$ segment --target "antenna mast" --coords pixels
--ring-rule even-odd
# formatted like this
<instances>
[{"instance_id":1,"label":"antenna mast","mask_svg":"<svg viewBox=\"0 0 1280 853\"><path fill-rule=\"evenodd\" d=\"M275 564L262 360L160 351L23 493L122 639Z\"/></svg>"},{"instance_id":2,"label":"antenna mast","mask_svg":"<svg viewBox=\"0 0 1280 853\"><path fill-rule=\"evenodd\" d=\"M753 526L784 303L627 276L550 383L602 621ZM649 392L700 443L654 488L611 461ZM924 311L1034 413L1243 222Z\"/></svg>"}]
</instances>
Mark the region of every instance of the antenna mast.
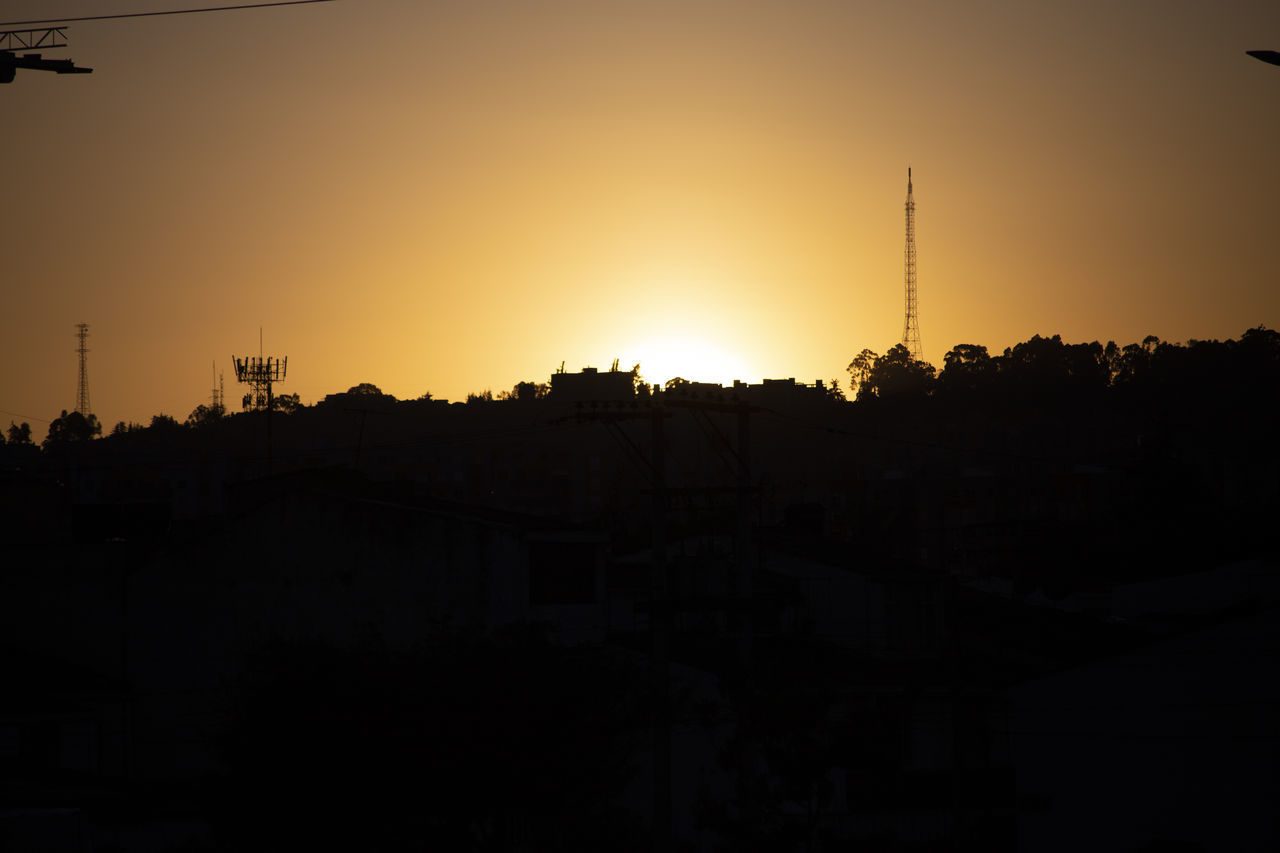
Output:
<instances>
[{"instance_id":1,"label":"antenna mast","mask_svg":"<svg viewBox=\"0 0 1280 853\"><path fill-rule=\"evenodd\" d=\"M921 360L922 356L918 318L917 287L917 264L915 234L915 207L910 166L908 172L908 186L905 206L906 238L904 255L905 273L905 318L902 345L906 347L914 360Z\"/></svg>"},{"instance_id":2,"label":"antenna mast","mask_svg":"<svg viewBox=\"0 0 1280 853\"><path fill-rule=\"evenodd\" d=\"M236 374L237 381L250 386L250 392L244 396L243 406L244 410L269 411L273 408L273 385L286 379L287 357L282 358L264 357L260 354L257 358L251 357L237 359L233 354L232 359ZM260 353L262 345L262 331L260 326Z\"/></svg>"},{"instance_id":3,"label":"antenna mast","mask_svg":"<svg viewBox=\"0 0 1280 853\"><path fill-rule=\"evenodd\" d=\"M90 408L87 369L87 354L89 350L86 344L89 326L85 323L80 323L76 325L79 344L77 350L79 357L79 382L76 411L87 419L90 415Z\"/></svg>"},{"instance_id":4,"label":"antenna mast","mask_svg":"<svg viewBox=\"0 0 1280 853\"><path fill-rule=\"evenodd\" d=\"M213 384L211 394L211 403L213 411L219 414L223 413L224 404L222 396L221 379L216 367L216 360L212 364Z\"/></svg>"}]
</instances>

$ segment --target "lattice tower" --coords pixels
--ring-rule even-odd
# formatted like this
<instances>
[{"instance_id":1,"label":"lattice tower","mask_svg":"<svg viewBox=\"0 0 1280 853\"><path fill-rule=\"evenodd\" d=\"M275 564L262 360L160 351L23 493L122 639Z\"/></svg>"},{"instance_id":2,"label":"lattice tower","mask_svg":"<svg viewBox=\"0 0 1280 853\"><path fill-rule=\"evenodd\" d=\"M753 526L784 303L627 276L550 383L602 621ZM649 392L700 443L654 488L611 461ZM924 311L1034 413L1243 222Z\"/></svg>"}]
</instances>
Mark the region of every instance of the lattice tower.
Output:
<instances>
[{"instance_id":1,"label":"lattice tower","mask_svg":"<svg viewBox=\"0 0 1280 853\"><path fill-rule=\"evenodd\" d=\"M224 406L221 376L217 371L216 366L216 362L213 362L213 382L211 394L211 404L214 411L221 411Z\"/></svg>"},{"instance_id":2,"label":"lattice tower","mask_svg":"<svg viewBox=\"0 0 1280 853\"><path fill-rule=\"evenodd\" d=\"M908 185L905 209L906 240L904 253L905 305L905 317L902 343L908 350L913 359L922 360L922 352L919 327L917 291L917 262L915 232L915 207L910 166L908 172Z\"/></svg>"},{"instance_id":3,"label":"lattice tower","mask_svg":"<svg viewBox=\"0 0 1280 853\"><path fill-rule=\"evenodd\" d=\"M87 372L87 354L89 350L86 343L88 335L88 324L80 323L76 325L79 344L77 350L79 357L79 379L76 411L87 419L91 413Z\"/></svg>"}]
</instances>

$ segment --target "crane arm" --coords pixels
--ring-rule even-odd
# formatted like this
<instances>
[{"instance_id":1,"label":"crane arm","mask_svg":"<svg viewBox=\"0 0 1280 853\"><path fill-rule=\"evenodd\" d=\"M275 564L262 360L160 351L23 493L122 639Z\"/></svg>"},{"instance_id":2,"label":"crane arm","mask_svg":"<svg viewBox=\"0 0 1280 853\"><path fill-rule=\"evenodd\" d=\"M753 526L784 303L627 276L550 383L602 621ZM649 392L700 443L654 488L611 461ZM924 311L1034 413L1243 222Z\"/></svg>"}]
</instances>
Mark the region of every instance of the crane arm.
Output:
<instances>
[{"instance_id":1,"label":"crane arm","mask_svg":"<svg viewBox=\"0 0 1280 853\"><path fill-rule=\"evenodd\" d=\"M9 82L14 71L19 68L26 69L52 71L59 74L83 74L92 73L93 69L74 65L73 61L68 59L44 59L41 54L36 53L17 55L7 51L0 51L0 82ZM8 76L4 73L8 68ZM9 79L5 80L6 75Z\"/></svg>"},{"instance_id":2,"label":"crane arm","mask_svg":"<svg viewBox=\"0 0 1280 853\"><path fill-rule=\"evenodd\" d=\"M15 50L45 49L66 47L66 27L48 27L34 29L0 31L0 83L12 83L17 69L46 70L61 74L78 73L91 73L93 69L75 66L71 60L44 59L41 53L16 54Z\"/></svg>"}]
</instances>

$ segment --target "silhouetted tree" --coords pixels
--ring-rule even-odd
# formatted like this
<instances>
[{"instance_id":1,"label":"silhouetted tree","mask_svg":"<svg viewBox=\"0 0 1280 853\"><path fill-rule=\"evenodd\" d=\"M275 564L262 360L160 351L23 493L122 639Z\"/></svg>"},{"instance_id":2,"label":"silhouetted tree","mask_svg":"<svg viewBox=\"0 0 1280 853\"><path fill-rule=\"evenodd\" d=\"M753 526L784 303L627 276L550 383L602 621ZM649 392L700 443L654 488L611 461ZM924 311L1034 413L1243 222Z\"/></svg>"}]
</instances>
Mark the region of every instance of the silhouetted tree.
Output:
<instances>
[{"instance_id":1,"label":"silhouetted tree","mask_svg":"<svg viewBox=\"0 0 1280 853\"><path fill-rule=\"evenodd\" d=\"M641 374L641 364L637 363L631 368L630 373L632 378L633 390L637 395L647 396L649 393L649 385Z\"/></svg>"},{"instance_id":2,"label":"silhouetted tree","mask_svg":"<svg viewBox=\"0 0 1280 853\"><path fill-rule=\"evenodd\" d=\"M119 436L128 433L138 432L145 429L144 425L134 422L126 422L122 420L118 422L113 427L110 434L112 436Z\"/></svg>"},{"instance_id":3,"label":"silhouetted tree","mask_svg":"<svg viewBox=\"0 0 1280 853\"><path fill-rule=\"evenodd\" d=\"M492 402L494 398L491 390L486 389L485 391L478 393L469 393L466 398L466 404L476 404L486 402Z\"/></svg>"},{"instance_id":4,"label":"silhouetted tree","mask_svg":"<svg viewBox=\"0 0 1280 853\"><path fill-rule=\"evenodd\" d=\"M11 421L7 431L8 443L14 445L33 445L31 438L31 429L28 423L24 422L17 426Z\"/></svg>"},{"instance_id":5,"label":"silhouetted tree","mask_svg":"<svg viewBox=\"0 0 1280 853\"><path fill-rule=\"evenodd\" d=\"M101 426L94 415L85 416L76 411L68 412L63 410L60 416L51 422L47 436L42 446L47 450L62 445L89 440L101 434Z\"/></svg>"},{"instance_id":6,"label":"silhouetted tree","mask_svg":"<svg viewBox=\"0 0 1280 853\"><path fill-rule=\"evenodd\" d=\"M371 383L363 382L348 389L347 394L355 396L383 396L383 392L375 385Z\"/></svg>"},{"instance_id":7,"label":"silhouetted tree","mask_svg":"<svg viewBox=\"0 0 1280 853\"><path fill-rule=\"evenodd\" d=\"M846 401L846 397L837 378L832 378L830 385L827 389L827 395L830 400L841 402Z\"/></svg>"},{"instance_id":8,"label":"silhouetted tree","mask_svg":"<svg viewBox=\"0 0 1280 853\"><path fill-rule=\"evenodd\" d=\"M1254 391L1255 397L1274 411L1280 404L1275 394L1256 394L1257 389L1280 387L1280 332L1259 326L1245 331L1234 348L1239 365L1233 372L1240 377L1240 384Z\"/></svg>"},{"instance_id":9,"label":"silhouetted tree","mask_svg":"<svg viewBox=\"0 0 1280 853\"><path fill-rule=\"evenodd\" d=\"M161 413L153 416L150 423L149 428L158 431L164 431L176 429L180 426L174 417Z\"/></svg>"},{"instance_id":10,"label":"silhouetted tree","mask_svg":"<svg viewBox=\"0 0 1280 853\"><path fill-rule=\"evenodd\" d=\"M1149 380L1150 364L1150 355L1141 345L1134 343L1119 347L1110 341L1103 353L1107 363L1111 387L1124 388Z\"/></svg>"},{"instance_id":11,"label":"silhouetted tree","mask_svg":"<svg viewBox=\"0 0 1280 853\"><path fill-rule=\"evenodd\" d=\"M1065 346L1065 357L1069 386L1074 392L1099 393L1108 386L1109 376L1103 347L1098 341Z\"/></svg>"},{"instance_id":12,"label":"silhouetted tree","mask_svg":"<svg viewBox=\"0 0 1280 853\"><path fill-rule=\"evenodd\" d=\"M1267 364L1274 368L1280 366L1280 331L1269 329L1262 325L1245 331L1240 338L1239 345L1240 350L1248 355L1252 361L1261 364Z\"/></svg>"},{"instance_id":13,"label":"silhouetted tree","mask_svg":"<svg viewBox=\"0 0 1280 853\"><path fill-rule=\"evenodd\" d=\"M864 348L851 362L846 369L851 374L850 387L855 400L867 399L875 395L869 383L872 371L879 356L869 349Z\"/></svg>"},{"instance_id":14,"label":"silhouetted tree","mask_svg":"<svg viewBox=\"0 0 1280 853\"><path fill-rule=\"evenodd\" d=\"M499 399L507 400L530 401L547 397L551 391L547 383L536 383L528 381L523 381L516 384L510 392L502 392Z\"/></svg>"},{"instance_id":15,"label":"silhouetted tree","mask_svg":"<svg viewBox=\"0 0 1280 853\"><path fill-rule=\"evenodd\" d=\"M193 410L184 423L188 427L201 427L217 422L226 414L222 406L200 404ZM123 421L116 428L124 427Z\"/></svg>"},{"instance_id":16,"label":"silhouetted tree","mask_svg":"<svg viewBox=\"0 0 1280 853\"><path fill-rule=\"evenodd\" d=\"M432 392L426 391L416 399L419 401L429 401L433 399Z\"/></svg>"},{"instance_id":17,"label":"silhouetted tree","mask_svg":"<svg viewBox=\"0 0 1280 853\"><path fill-rule=\"evenodd\" d=\"M956 394L971 395L990 391L993 387L998 373L998 365L989 354L985 346L969 344L958 344L944 355L944 368L938 379L937 387L940 392L951 395Z\"/></svg>"},{"instance_id":18,"label":"silhouetted tree","mask_svg":"<svg viewBox=\"0 0 1280 853\"><path fill-rule=\"evenodd\" d=\"M274 410L287 414L294 413L302 408L298 393L275 395L272 400L272 406Z\"/></svg>"},{"instance_id":19,"label":"silhouetted tree","mask_svg":"<svg viewBox=\"0 0 1280 853\"><path fill-rule=\"evenodd\" d=\"M860 400L865 386L870 386L871 396L883 399L921 398L931 392L936 368L926 362L913 359L906 346L898 343L883 356L875 360L868 379L859 392Z\"/></svg>"},{"instance_id":20,"label":"silhouetted tree","mask_svg":"<svg viewBox=\"0 0 1280 853\"><path fill-rule=\"evenodd\" d=\"M1001 386L1007 394L1047 400L1089 392L1099 392L1106 388L1111 374L1103 346L1099 342L1071 345L1065 344L1057 334L1049 339L1036 335L1030 339L1005 350L998 362Z\"/></svg>"}]
</instances>

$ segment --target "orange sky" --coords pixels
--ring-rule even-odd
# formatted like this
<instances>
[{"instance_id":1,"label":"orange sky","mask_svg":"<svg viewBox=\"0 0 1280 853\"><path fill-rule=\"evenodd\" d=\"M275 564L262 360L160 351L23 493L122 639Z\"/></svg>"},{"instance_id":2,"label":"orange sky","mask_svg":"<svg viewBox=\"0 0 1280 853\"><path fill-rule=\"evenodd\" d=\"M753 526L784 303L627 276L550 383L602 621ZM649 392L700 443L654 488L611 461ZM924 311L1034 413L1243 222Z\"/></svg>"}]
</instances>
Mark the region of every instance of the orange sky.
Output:
<instances>
[{"instance_id":1,"label":"orange sky","mask_svg":"<svg viewBox=\"0 0 1280 853\"><path fill-rule=\"evenodd\" d=\"M1280 2L881 2L435 2L346 0L303 7L71 24L64 56L96 70L80 77L25 71L0 91L5 201L0 219L5 285L0 324L0 425L27 418L36 432L77 398L76 322L89 322L92 407L106 426L163 412L182 418L209 396L212 361L229 374L231 354L255 354L262 325L268 354L289 355L288 390L311 402L366 380L399 397L462 397L567 369L638 361L651 381L681 352L686 378L845 377L844 367L863 346L882 352L901 338L905 168L913 167L918 211L920 322L926 358L937 364L955 343L981 343L996 351L1038 333L1078 341L1238 337L1248 326L1280 324L1280 69L1246 57L1245 49L1280 48ZM3 20L182 7L148 0L23 0L0 3ZM227 400L241 396L229 375Z\"/></svg>"}]
</instances>

